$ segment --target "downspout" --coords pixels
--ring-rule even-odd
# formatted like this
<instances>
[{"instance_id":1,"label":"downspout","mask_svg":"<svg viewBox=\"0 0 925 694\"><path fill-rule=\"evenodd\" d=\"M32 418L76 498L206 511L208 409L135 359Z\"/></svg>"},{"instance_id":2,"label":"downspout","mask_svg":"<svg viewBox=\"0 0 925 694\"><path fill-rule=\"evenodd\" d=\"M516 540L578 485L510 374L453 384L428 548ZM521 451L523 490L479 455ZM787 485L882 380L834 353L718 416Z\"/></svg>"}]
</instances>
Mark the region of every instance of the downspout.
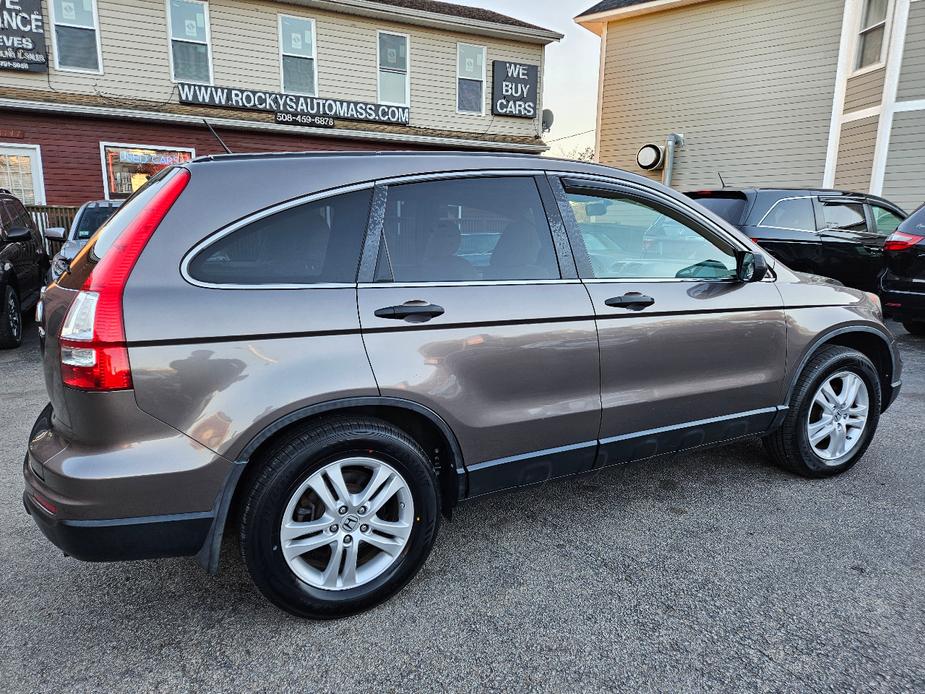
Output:
<instances>
[{"instance_id":1,"label":"downspout","mask_svg":"<svg viewBox=\"0 0 925 694\"><path fill-rule=\"evenodd\" d=\"M676 150L684 147L684 135L673 133L666 138L665 162L663 170L662 183L666 186L671 186L674 168Z\"/></svg>"}]
</instances>

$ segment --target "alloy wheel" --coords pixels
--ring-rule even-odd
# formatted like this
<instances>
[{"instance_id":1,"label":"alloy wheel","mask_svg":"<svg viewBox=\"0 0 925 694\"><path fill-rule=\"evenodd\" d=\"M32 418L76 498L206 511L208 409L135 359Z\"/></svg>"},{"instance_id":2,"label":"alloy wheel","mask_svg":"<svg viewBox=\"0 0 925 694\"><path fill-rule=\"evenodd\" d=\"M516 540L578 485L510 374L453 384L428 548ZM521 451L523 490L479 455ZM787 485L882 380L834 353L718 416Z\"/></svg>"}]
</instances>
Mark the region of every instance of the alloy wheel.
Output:
<instances>
[{"instance_id":1,"label":"alloy wheel","mask_svg":"<svg viewBox=\"0 0 925 694\"><path fill-rule=\"evenodd\" d=\"M862 439L868 421L869 403L869 392L866 384L860 376L850 371L841 371L827 378L818 389L812 401L806 424L809 442L815 454L829 465L834 465L857 447Z\"/></svg>"},{"instance_id":2,"label":"alloy wheel","mask_svg":"<svg viewBox=\"0 0 925 694\"><path fill-rule=\"evenodd\" d=\"M289 567L298 578L311 586L326 590L348 590L370 582L395 564L405 549L413 528L414 506L412 494L406 480L388 463L369 457L348 457L329 463L304 480L289 498L280 527L280 548Z\"/></svg>"},{"instance_id":3,"label":"alloy wheel","mask_svg":"<svg viewBox=\"0 0 925 694\"><path fill-rule=\"evenodd\" d=\"M21 338L22 328L22 320L16 295L12 290L7 293L7 318L11 333L13 337L17 342Z\"/></svg>"}]
</instances>

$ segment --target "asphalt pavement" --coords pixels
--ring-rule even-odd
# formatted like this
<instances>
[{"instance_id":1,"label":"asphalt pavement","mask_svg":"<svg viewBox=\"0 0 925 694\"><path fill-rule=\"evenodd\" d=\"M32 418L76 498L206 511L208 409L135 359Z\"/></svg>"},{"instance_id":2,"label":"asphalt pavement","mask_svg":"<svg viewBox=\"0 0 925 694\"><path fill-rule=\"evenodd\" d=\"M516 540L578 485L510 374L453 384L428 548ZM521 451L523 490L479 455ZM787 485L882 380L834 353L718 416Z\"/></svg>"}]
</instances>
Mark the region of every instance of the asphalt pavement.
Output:
<instances>
[{"instance_id":1,"label":"asphalt pavement","mask_svg":"<svg viewBox=\"0 0 925 694\"><path fill-rule=\"evenodd\" d=\"M0 691L107 691L266 690L307 692L470 691L925 691L925 340L909 337L896 325L906 365L904 389L862 462L838 479L806 481L773 468L759 443L749 441L612 469L584 478L463 504L443 527L432 557L414 581L394 599L365 615L320 624L290 617L266 602L252 585L235 551L225 551L220 576L211 578L190 559L94 565L66 558L46 541L23 510L21 468L27 433L46 400L33 327L26 346L0 356Z\"/></svg>"}]
</instances>

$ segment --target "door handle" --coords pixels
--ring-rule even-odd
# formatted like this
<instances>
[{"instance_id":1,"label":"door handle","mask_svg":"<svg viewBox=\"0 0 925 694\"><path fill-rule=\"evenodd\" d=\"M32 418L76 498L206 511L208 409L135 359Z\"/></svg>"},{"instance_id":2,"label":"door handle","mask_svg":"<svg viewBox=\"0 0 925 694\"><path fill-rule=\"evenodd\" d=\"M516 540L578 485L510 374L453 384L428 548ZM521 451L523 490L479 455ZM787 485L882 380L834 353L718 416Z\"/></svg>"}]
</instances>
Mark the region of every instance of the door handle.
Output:
<instances>
[{"instance_id":1,"label":"door handle","mask_svg":"<svg viewBox=\"0 0 925 694\"><path fill-rule=\"evenodd\" d=\"M410 319L414 322L422 322L442 315L445 311L443 307L433 304L426 304L422 302L409 303L381 308L375 311L374 315L379 318L401 320L406 319Z\"/></svg>"},{"instance_id":2,"label":"door handle","mask_svg":"<svg viewBox=\"0 0 925 694\"><path fill-rule=\"evenodd\" d=\"M636 292L628 292L622 296L609 298L605 300L605 305L616 308L626 308L632 310L641 310L655 303L655 299L649 296Z\"/></svg>"}]
</instances>

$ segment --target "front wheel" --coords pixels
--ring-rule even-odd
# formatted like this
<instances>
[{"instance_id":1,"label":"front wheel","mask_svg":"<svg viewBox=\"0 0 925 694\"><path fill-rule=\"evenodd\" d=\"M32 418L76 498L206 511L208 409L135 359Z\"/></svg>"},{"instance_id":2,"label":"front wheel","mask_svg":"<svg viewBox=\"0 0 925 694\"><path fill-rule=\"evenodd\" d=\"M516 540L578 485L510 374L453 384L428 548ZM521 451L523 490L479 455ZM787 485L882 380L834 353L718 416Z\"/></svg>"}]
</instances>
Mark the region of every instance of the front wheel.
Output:
<instances>
[{"instance_id":1,"label":"front wheel","mask_svg":"<svg viewBox=\"0 0 925 694\"><path fill-rule=\"evenodd\" d=\"M847 471L863 456L876 430L881 409L881 388L877 371L869 359L858 351L843 347L833 346L824 349L810 360L797 382L783 426L765 439L766 447L777 464L797 474L808 477L828 477Z\"/></svg>"},{"instance_id":2,"label":"front wheel","mask_svg":"<svg viewBox=\"0 0 925 694\"><path fill-rule=\"evenodd\" d=\"M16 348L22 343L23 321L19 296L14 287L8 285L2 289L3 304L0 313L0 349Z\"/></svg>"},{"instance_id":3,"label":"front wheel","mask_svg":"<svg viewBox=\"0 0 925 694\"><path fill-rule=\"evenodd\" d=\"M308 426L285 437L262 458L262 469L250 488L241 518L240 541L245 564L259 589L274 604L298 616L325 619L350 615L374 607L401 589L420 569L430 552L439 527L440 507L435 470L418 444L400 430L384 422L368 418L338 418Z\"/></svg>"},{"instance_id":4,"label":"front wheel","mask_svg":"<svg viewBox=\"0 0 925 694\"><path fill-rule=\"evenodd\" d=\"M925 321L904 321L903 326L907 332L915 336L925 336Z\"/></svg>"}]
</instances>

